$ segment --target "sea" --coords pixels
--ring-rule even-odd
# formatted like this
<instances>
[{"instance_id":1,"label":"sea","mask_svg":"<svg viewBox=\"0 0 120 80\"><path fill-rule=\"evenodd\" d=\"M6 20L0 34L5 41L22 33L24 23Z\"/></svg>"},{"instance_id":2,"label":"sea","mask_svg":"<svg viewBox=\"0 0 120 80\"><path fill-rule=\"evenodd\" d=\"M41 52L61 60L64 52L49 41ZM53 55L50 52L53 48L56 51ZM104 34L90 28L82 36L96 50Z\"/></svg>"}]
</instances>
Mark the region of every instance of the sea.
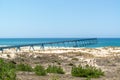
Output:
<instances>
[{"instance_id":1,"label":"sea","mask_svg":"<svg viewBox=\"0 0 120 80\"><path fill-rule=\"evenodd\" d=\"M71 40L75 40L82 39L84 38L0 38L0 47L7 46L16 45L20 45L31 44L38 43L51 42L66 41ZM120 38L97 38L98 42L97 44L85 46L88 47L94 48L99 47L120 47ZM69 46L68 44L67 48Z\"/></svg>"}]
</instances>

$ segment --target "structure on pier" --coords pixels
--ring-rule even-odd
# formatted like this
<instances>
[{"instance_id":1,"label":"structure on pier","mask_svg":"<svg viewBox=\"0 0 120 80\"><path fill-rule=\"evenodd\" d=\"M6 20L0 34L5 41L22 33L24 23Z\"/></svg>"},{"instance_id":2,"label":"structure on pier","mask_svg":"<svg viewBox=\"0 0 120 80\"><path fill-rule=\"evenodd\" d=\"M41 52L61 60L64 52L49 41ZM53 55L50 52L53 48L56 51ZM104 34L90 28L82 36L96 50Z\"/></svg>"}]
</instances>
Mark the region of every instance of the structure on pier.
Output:
<instances>
[{"instance_id":1,"label":"structure on pier","mask_svg":"<svg viewBox=\"0 0 120 80\"><path fill-rule=\"evenodd\" d=\"M44 50L45 47L84 47L90 45L96 44L97 42L97 38L88 38L90 39L86 39L72 40L64 41L52 42L40 43L32 44L18 45L8 46L4 47L0 47L0 51L4 52L3 51L4 49L8 49L15 48L16 50L20 50L21 47L30 47L31 50L31 47L34 51L34 46L39 46L41 50Z\"/></svg>"}]
</instances>

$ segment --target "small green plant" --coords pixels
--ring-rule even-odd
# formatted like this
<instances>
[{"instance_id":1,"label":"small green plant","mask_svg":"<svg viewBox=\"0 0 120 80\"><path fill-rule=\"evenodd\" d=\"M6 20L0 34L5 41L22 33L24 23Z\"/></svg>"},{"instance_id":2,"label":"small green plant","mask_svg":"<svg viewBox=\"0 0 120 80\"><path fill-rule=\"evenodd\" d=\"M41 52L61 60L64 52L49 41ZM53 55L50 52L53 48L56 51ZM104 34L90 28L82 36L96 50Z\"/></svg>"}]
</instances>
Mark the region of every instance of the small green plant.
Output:
<instances>
[{"instance_id":1,"label":"small green plant","mask_svg":"<svg viewBox=\"0 0 120 80\"><path fill-rule=\"evenodd\" d=\"M80 60L77 58L72 58L72 60L76 61Z\"/></svg>"},{"instance_id":2,"label":"small green plant","mask_svg":"<svg viewBox=\"0 0 120 80\"><path fill-rule=\"evenodd\" d=\"M84 67L80 66L76 67L77 66L72 67L72 68L71 72L72 76L81 77L93 78L97 78L104 75L104 71L103 73L101 69L96 69L98 68L91 66L87 65Z\"/></svg>"},{"instance_id":3,"label":"small green plant","mask_svg":"<svg viewBox=\"0 0 120 80\"><path fill-rule=\"evenodd\" d=\"M84 80L91 80L91 78L87 78Z\"/></svg>"},{"instance_id":4,"label":"small green plant","mask_svg":"<svg viewBox=\"0 0 120 80\"><path fill-rule=\"evenodd\" d=\"M53 73L64 74L65 73L61 67L59 66L57 66L53 65L52 67L50 64L46 70L48 73Z\"/></svg>"},{"instance_id":5,"label":"small green plant","mask_svg":"<svg viewBox=\"0 0 120 80\"><path fill-rule=\"evenodd\" d=\"M27 64L18 64L16 68L18 71L25 71L32 72L33 70L31 66Z\"/></svg>"},{"instance_id":6,"label":"small green plant","mask_svg":"<svg viewBox=\"0 0 120 80\"><path fill-rule=\"evenodd\" d=\"M47 74L46 71L43 66L39 65L37 65L34 69L36 75L43 76L45 76Z\"/></svg>"},{"instance_id":7,"label":"small green plant","mask_svg":"<svg viewBox=\"0 0 120 80\"><path fill-rule=\"evenodd\" d=\"M12 62L7 62L2 59L0 59L0 80L16 80L16 73L14 72L16 72L15 68L15 64L11 63Z\"/></svg>"},{"instance_id":8,"label":"small green plant","mask_svg":"<svg viewBox=\"0 0 120 80\"><path fill-rule=\"evenodd\" d=\"M74 64L72 63L67 64L70 66L74 66Z\"/></svg>"},{"instance_id":9,"label":"small green plant","mask_svg":"<svg viewBox=\"0 0 120 80\"><path fill-rule=\"evenodd\" d=\"M59 65L61 65L61 63L59 62L56 63Z\"/></svg>"},{"instance_id":10,"label":"small green plant","mask_svg":"<svg viewBox=\"0 0 120 80\"><path fill-rule=\"evenodd\" d=\"M60 76L53 74L51 78L49 79L52 80L59 80Z\"/></svg>"},{"instance_id":11,"label":"small green plant","mask_svg":"<svg viewBox=\"0 0 120 80\"><path fill-rule=\"evenodd\" d=\"M7 55L8 58L10 58L10 55Z\"/></svg>"}]
</instances>

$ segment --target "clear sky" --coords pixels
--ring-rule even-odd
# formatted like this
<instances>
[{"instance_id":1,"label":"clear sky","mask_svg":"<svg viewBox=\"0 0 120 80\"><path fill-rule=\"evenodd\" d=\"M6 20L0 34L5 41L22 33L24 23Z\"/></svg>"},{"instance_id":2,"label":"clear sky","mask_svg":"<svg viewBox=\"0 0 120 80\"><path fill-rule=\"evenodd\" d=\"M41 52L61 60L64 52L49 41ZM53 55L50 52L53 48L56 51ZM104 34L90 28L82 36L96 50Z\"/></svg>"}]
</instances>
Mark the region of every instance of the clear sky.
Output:
<instances>
[{"instance_id":1,"label":"clear sky","mask_svg":"<svg viewBox=\"0 0 120 80\"><path fill-rule=\"evenodd\" d=\"M20 37L26 38L30 37L34 38L47 37L120 37L120 0L0 0L0 36L1 38L6 37L12 37L16 38L17 37L22 38Z\"/></svg>"}]
</instances>

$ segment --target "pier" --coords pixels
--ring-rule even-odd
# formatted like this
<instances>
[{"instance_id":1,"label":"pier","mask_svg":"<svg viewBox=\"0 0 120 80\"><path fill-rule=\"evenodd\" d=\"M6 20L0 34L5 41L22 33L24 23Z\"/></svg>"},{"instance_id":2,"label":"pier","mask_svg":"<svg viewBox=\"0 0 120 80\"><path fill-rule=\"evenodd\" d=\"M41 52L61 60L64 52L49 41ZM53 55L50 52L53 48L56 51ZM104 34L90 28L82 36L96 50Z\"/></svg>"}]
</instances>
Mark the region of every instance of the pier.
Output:
<instances>
[{"instance_id":1,"label":"pier","mask_svg":"<svg viewBox=\"0 0 120 80\"><path fill-rule=\"evenodd\" d=\"M15 48L16 50L16 51L21 49L21 47L29 47L30 50L32 48L34 51L34 46L39 46L40 48L40 50L44 50L45 47L78 47L76 48L81 47L85 47L89 45L92 45L97 43L97 38L89 38L87 39L72 40L62 41L54 42L48 42L40 43L30 44L20 45L16 45L10 46L0 47L0 51L2 51L3 53L4 49L8 49Z\"/></svg>"}]
</instances>

